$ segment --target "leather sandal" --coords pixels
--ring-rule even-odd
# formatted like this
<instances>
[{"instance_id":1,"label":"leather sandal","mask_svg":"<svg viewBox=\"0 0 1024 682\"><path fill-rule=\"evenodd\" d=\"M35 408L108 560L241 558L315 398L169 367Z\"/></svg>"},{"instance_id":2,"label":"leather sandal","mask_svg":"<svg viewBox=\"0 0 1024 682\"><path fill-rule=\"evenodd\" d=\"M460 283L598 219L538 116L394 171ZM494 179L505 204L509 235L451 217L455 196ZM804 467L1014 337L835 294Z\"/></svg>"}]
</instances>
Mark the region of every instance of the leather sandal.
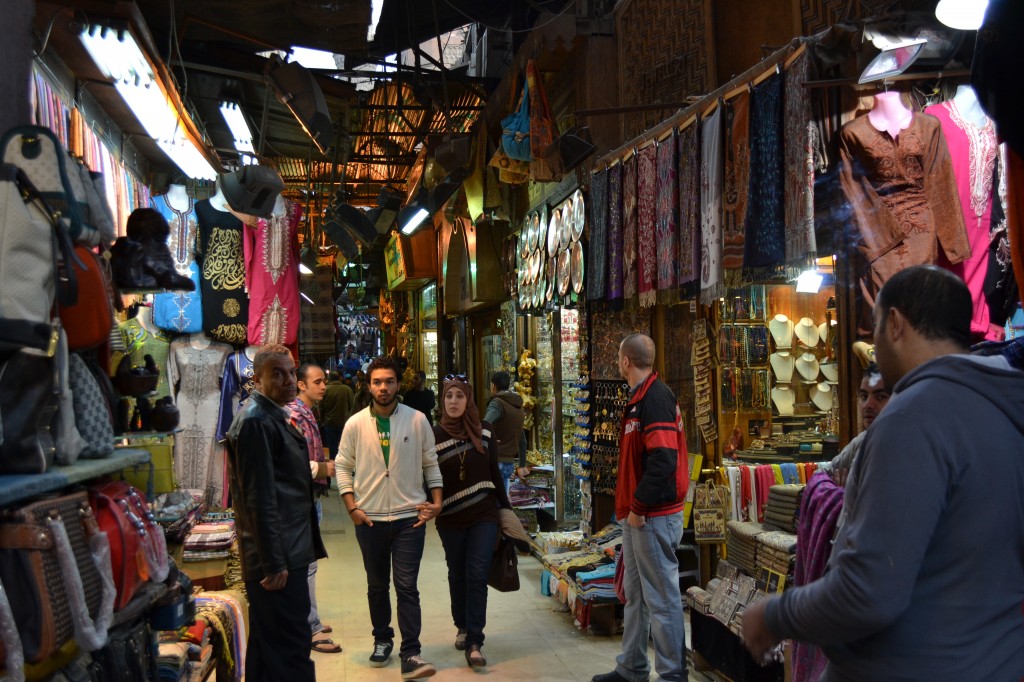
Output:
<instances>
[{"instance_id":1,"label":"leather sandal","mask_svg":"<svg viewBox=\"0 0 1024 682\"><path fill-rule=\"evenodd\" d=\"M342 653L342 647L338 645L328 638L314 639L311 645L312 650L321 653Z\"/></svg>"},{"instance_id":2,"label":"leather sandal","mask_svg":"<svg viewBox=\"0 0 1024 682\"><path fill-rule=\"evenodd\" d=\"M468 645L465 651L465 656L467 663L475 672L486 668L487 662L485 658L482 654L480 645L476 644Z\"/></svg>"}]
</instances>

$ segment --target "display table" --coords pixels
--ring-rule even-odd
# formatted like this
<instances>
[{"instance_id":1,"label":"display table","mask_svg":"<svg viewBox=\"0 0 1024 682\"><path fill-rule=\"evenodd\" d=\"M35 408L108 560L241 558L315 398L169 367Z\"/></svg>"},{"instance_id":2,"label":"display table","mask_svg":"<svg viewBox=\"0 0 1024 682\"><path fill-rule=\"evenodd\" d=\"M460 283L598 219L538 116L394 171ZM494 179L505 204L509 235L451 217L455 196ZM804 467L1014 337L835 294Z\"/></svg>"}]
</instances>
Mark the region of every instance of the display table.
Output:
<instances>
[{"instance_id":1,"label":"display table","mask_svg":"<svg viewBox=\"0 0 1024 682\"><path fill-rule=\"evenodd\" d=\"M100 459L81 459L69 466L53 466L47 472L40 474L0 475L0 507L11 505L23 500L42 494L59 490L73 484L85 482L109 474L119 472L127 467L150 462L150 451L132 448L117 448L110 456Z\"/></svg>"},{"instance_id":2,"label":"display table","mask_svg":"<svg viewBox=\"0 0 1024 682\"><path fill-rule=\"evenodd\" d=\"M690 609L691 647L694 654L694 665L697 670L714 669L735 682L784 682L785 676L784 664L776 663L763 667L754 661L738 637L717 619ZM705 663L706 667L699 664Z\"/></svg>"}]
</instances>

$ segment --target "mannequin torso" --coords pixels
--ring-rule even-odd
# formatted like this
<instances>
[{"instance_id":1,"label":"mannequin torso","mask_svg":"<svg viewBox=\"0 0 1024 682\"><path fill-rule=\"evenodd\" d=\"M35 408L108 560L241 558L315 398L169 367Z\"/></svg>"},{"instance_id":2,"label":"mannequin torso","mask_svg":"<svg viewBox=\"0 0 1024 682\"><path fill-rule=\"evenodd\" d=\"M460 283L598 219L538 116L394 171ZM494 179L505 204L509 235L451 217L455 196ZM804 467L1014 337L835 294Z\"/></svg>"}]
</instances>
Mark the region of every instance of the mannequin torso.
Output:
<instances>
[{"instance_id":1,"label":"mannequin torso","mask_svg":"<svg viewBox=\"0 0 1024 682\"><path fill-rule=\"evenodd\" d=\"M898 136L899 132L909 127L913 118L913 112L904 105L899 92L884 92L876 95L874 107L868 114L868 119L874 128L881 132L886 132L894 139Z\"/></svg>"},{"instance_id":2,"label":"mannequin torso","mask_svg":"<svg viewBox=\"0 0 1024 682\"><path fill-rule=\"evenodd\" d=\"M173 184L169 186L164 198L169 207L183 213L191 211L192 201L184 186Z\"/></svg>"},{"instance_id":3,"label":"mannequin torso","mask_svg":"<svg viewBox=\"0 0 1024 682\"><path fill-rule=\"evenodd\" d=\"M795 360L791 353L783 351L771 354L769 359L776 381L780 383L787 383L791 381L795 366Z\"/></svg>"},{"instance_id":4,"label":"mannequin torso","mask_svg":"<svg viewBox=\"0 0 1024 682\"><path fill-rule=\"evenodd\" d=\"M795 398L793 390L787 386L780 386L772 389L772 400L776 407L780 416L788 416L793 414Z\"/></svg>"},{"instance_id":5,"label":"mannequin torso","mask_svg":"<svg viewBox=\"0 0 1024 682\"><path fill-rule=\"evenodd\" d=\"M980 104L976 94L972 87L968 85L959 85L952 100L962 118L981 129L992 122L985 113Z\"/></svg>"}]
</instances>

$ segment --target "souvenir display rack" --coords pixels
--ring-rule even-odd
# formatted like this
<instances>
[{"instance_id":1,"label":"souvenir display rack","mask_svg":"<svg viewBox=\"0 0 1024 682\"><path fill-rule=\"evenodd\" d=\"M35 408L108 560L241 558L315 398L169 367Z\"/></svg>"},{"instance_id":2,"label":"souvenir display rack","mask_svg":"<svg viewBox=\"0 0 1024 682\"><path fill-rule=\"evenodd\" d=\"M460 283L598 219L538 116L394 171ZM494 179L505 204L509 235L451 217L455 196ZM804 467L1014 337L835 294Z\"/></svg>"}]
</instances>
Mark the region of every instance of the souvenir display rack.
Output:
<instances>
[{"instance_id":1,"label":"souvenir display rack","mask_svg":"<svg viewBox=\"0 0 1024 682\"><path fill-rule=\"evenodd\" d=\"M621 417L628 398L628 384L623 381L613 381L601 380L592 382L593 387L591 394L593 409L593 422L588 418L583 427L592 428L593 438L591 468L593 492L614 495L617 478Z\"/></svg>"}]
</instances>

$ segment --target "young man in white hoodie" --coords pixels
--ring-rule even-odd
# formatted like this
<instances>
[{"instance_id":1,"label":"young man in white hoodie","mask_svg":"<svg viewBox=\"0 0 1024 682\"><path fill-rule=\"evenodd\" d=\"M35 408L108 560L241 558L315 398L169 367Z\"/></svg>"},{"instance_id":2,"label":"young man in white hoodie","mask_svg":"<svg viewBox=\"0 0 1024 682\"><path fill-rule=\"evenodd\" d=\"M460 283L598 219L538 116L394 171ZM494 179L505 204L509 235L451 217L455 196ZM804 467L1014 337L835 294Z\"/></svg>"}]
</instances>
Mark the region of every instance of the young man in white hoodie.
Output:
<instances>
[{"instance_id":1,"label":"young man in white hoodie","mask_svg":"<svg viewBox=\"0 0 1024 682\"><path fill-rule=\"evenodd\" d=\"M402 637L400 652L402 678L408 680L433 676L437 669L422 658L420 642L421 616L417 579L425 542L425 523L439 514L442 500L442 478L437 463L433 432L424 414L397 401L400 371L392 358L378 357L369 364L368 385L372 398L370 406L351 416L343 430L336 459L337 482L344 504L353 521L367 576L369 607L375 643L369 662L376 667L387 665L393 650L394 630L391 625L390 580L393 573L397 599L398 622Z\"/></svg>"}]
</instances>

